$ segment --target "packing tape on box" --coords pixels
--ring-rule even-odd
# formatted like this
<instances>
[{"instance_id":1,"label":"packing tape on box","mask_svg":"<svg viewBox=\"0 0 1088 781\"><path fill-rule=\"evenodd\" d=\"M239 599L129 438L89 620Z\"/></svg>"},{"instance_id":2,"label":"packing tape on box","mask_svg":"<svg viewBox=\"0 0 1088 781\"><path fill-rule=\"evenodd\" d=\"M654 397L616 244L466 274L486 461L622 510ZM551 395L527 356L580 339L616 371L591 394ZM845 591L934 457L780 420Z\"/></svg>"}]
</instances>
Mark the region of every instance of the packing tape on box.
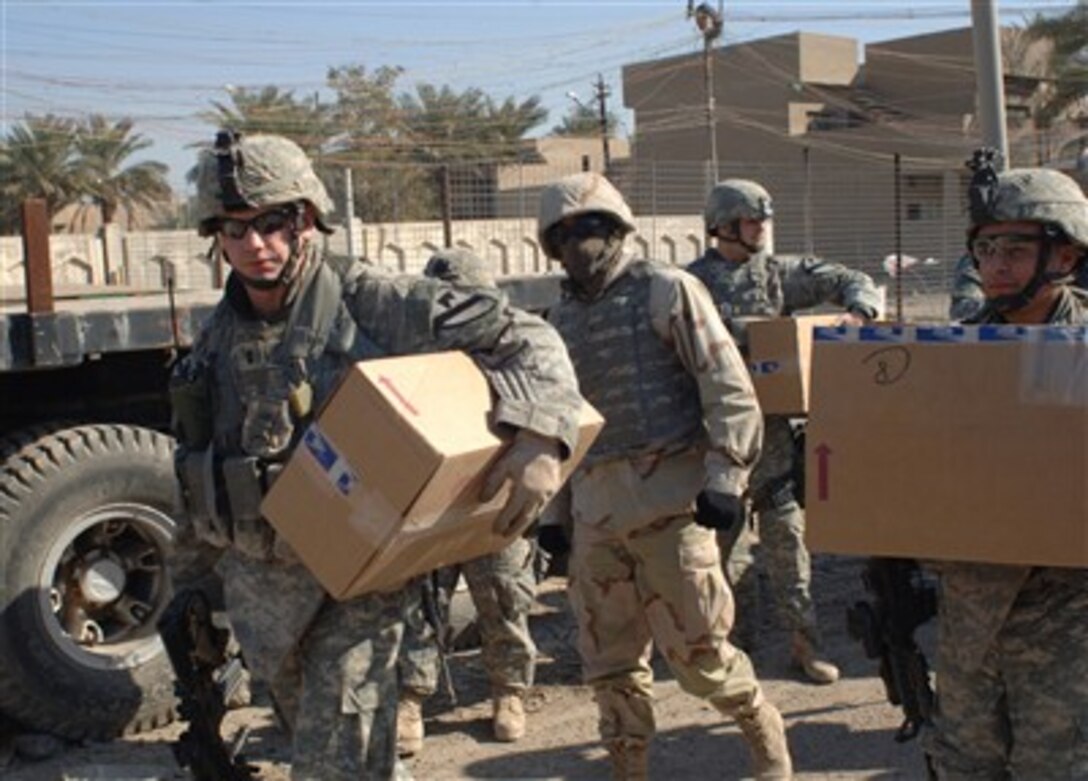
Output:
<instances>
[{"instance_id":1,"label":"packing tape on box","mask_svg":"<svg viewBox=\"0 0 1088 781\"><path fill-rule=\"evenodd\" d=\"M360 484L360 478L347 460L339 452L328 437L323 433L316 422L308 427L302 438L302 444L306 448L323 471L329 482L342 496L348 496Z\"/></svg>"},{"instance_id":2,"label":"packing tape on box","mask_svg":"<svg viewBox=\"0 0 1088 781\"><path fill-rule=\"evenodd\" d=\"M1065 406L1085 406L1088 402L1088 326L1029 326L1010 324L986 325L881 325L859 326L817 326L813 332L814 341L903 345L916 344L1020 344L1024 347L1020 364L1020 398L1026 403Z\"/></svg>"}]
</instances>

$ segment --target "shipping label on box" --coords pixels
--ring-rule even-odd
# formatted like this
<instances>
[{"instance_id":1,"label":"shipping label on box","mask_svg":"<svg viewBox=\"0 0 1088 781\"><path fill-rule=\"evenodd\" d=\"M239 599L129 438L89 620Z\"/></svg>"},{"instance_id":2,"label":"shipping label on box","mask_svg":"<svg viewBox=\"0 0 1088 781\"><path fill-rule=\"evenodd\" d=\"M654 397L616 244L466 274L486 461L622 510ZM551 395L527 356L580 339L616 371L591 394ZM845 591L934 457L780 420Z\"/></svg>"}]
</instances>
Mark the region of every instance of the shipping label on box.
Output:
<instances>
[{"instance_id":1,"label":"shipping label on box","mask_svg":"<svg viewBox=\"0 0 1088 781\"><path fill-rule=\"evenodd\" d=\"M1081 327L1031 326L955 326L882 326L818 328L815 333L811 406L807 434L806 473L807 540L813 551L1018 564L1088 567L1088 329Z\"/></svg>"},{"instance_id":2,"label":"shipping label on box","mask_svg":"<svg viewBox=\"0 0 1088 781\"><path fill-rule=\"evenodd\" d=\"M490 526L507 499L508 489L483 506L478 500L484 477L507 443L489 427L492 393L484 376L466 354L454 352L363 361L350 369L311 425L262 504L262 512L332 596L342 599L366 592L395 588L417 574L501 550L510 540L493 534ZM584 408L577 451L562 464L564 479L576 467L604 423L599 414L587 404Z\"/></svg>"},{"instance_id":3,"label":"shipping label on box","mask_svg":"<svg viewBox=\"0 0 1088 781\"><path fill-rule=\"evenodd\" d=\"M808 315L748 321L746 327L749 369L762 411L767 414L804 415L808 409L810 378L810 362L813 327L835 324L842 315Z\"/></svg>"}]
</instances>

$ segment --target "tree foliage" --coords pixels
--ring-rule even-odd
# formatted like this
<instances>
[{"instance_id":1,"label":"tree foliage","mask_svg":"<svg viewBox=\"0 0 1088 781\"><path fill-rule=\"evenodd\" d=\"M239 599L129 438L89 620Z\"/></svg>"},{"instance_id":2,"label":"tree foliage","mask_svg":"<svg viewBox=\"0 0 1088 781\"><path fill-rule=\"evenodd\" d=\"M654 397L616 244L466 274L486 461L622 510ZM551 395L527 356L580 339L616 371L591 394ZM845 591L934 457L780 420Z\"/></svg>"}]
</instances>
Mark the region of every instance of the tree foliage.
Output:
<instances>
[{"instance_id":1,"label":"tree foliage","mask_svg":"<svg viewBox=\"0 0 1088 781\"><path fill-rule=\"evenodd\" d=\"M1050 86L1038 111L1040 122L1046 126L1075 108L1085 113L1088 107L1085 103L1088 96L1088 0L1082 0L1062 15L1054 16L1037 15L1024 30L1028 37L1035 40L1048 39L1052 45L1049 61L1051 79Z\"/></svg>"},{"instance_id":2,"label":"tree foliage","mask_svg":"<svg viewBox=\"0 0 1088 781\"><path fill-rule=\"evenodd\" d=\"M75 122L69 119L50 115L39 116L29 115L22 122L13 126L0 146L0 192L2 196L2 212L0 216L5 232L15 232L19 225L21 204L28 198L44 199L50 217L79 197L78 168L75 158Z\"/></svg>"},{"instance_id":3,"label":"tree foliage","mask_svg":"<svg viewBox=\"0 0 1088 781\"><path fill-rule=\"evenodd\" d=\"M44 198L51 219L67 206L78 205L85 209L98 209L103 223L112 222L122 208L131 222L137 214L150 212L170 199L172 192L167 181L167 166L160 162L148 161L132 163L130 158L151 146L152 142L133 130L134 122L128 118L112 121L101 115L92 114L80 121L49 115L28 115L13 127L0 144L0 192L3 196L2 229L13 233L20 228L19 206L28 198Z\"/></svg>"},{"instance_id":4,"label":"tree foliage","mask_svg":"<svg viewBox=\"0 0 1088 781\"><path fill-rule=\"evenodd\" d=\"M199 114L202 119L219 128L228 128L247 134L266 133L282 135L296 142L311 156L317 154L333 132L333 106L322 105L317 94L306 98L297 98L294 92L269 85L262 88L228 87L229 102L212 101L212 110Z\"/></svg>"},{"instance_id":5,"label":"tree foliage","mask_svg":"<svg viewBox=\"0 0 1088 781\"><path fill-rule=\"evenodd\" d=\"M600 119L599 110L587 105L576 103L562 119L561 123L553 127L551 133L554 135L572 137L596 137L600 135ZM618 125L618 118L612 111L606 111L606 128L609 136L614 136Z\"/></svg>"},{"instance_id":6,"label":"tree foliage","mask_svg":"<svg viewBox=\"0 0 1088 781\"><path fill-rule=\"evenodd\" d=\"M75 150L79 190L93 199L100 209L103 223L112 223L119 209L123 208L131 224L138 211L151 212L171 198L172 192L167 180L168 166L158 161L129 162L133 155L150 147L153 142L133 130L134 120L124 118L114 122L99 114L92 114L79 126L75 139Z\"/></svg>"}]
</instances>

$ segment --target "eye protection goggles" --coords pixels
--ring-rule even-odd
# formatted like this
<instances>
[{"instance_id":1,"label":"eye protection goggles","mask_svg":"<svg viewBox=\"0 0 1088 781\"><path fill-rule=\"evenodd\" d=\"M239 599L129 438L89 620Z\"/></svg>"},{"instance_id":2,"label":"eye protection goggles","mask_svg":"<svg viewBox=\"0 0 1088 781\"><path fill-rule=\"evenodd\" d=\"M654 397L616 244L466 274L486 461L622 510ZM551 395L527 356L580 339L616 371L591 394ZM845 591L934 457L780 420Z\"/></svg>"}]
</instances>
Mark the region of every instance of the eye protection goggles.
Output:
<instances>
[{"instance_id":1,"label":"eye protection goggles","mask_svg":"<svg viewBox=\"0 0 1088 781\"><path fill-rule=\"evenodd\" d=\"M218 219L216 230L231 239L238 240L243 239L251 228L262 236L267 236L282 230L293 222L297 213L291 209L284 208L263 212L249 219L243 219L227 217Z\"/></svg>"},{"instance_id":2,"label":"eye protection goggles","mask_svg":"<svg viewBox=\"0 0 1088 781\"><path fill-rule=\"evenodd\" d=\"M605 238L612 235L617 229L616 221L606 215L590 213L579 215L568 223L560 222L548 229L548 238L553 246L560 247L572 240L582 240L590 238Z\"/></svg>"},{"instance_id":3,"label":"eye protection goggles","mask_svg":"<svg viewBox=\"0 0 1088 781\"><path fill-rule=\"evenodd\" d=\"M1035 261L1038 255L1038 248L1044 236L1011 233L976 237L969 243L969 248L973 256L980 261L991 261L1003 258L1013 263Z\"/></svg>"}]
</instances>

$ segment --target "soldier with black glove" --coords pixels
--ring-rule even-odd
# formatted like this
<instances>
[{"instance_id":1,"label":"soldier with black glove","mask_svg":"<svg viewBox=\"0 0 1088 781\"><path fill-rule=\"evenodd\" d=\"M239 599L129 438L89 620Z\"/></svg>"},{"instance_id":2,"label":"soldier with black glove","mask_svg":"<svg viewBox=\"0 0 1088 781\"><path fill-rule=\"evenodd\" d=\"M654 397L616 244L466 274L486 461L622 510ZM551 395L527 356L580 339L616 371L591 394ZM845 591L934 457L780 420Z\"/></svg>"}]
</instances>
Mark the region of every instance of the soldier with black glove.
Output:
<instances>
[{"instance_id":1,"label":"soldier with black glove","mask_svg":"<svg viewBox=\"0 0 1088 781\"><path fill-rule=\"evenodd\" d=\"M569 483L573 524L569 593L578 621L583 670L600 708L600 733L611 758L614 778L647 778L649 745L654 732L651 642L658 646L682 688L737 722L752 752L754 775L759 778L790 778L791 763L781 715L766 699L748 657L727 640L734 618L732 597L723 572L715 532L703 527L724 528L741 523L743 496L762 441L762 418L744 361L706 291L693 277L674 267L624 253L625 236L636 228L630 209L611 183L595 173L570 176L543 190L539 226L541 247L565 269L564 296L548 315L567 345L584 395L604 416L606 425Z\"/></svg>"}]
</instances>

